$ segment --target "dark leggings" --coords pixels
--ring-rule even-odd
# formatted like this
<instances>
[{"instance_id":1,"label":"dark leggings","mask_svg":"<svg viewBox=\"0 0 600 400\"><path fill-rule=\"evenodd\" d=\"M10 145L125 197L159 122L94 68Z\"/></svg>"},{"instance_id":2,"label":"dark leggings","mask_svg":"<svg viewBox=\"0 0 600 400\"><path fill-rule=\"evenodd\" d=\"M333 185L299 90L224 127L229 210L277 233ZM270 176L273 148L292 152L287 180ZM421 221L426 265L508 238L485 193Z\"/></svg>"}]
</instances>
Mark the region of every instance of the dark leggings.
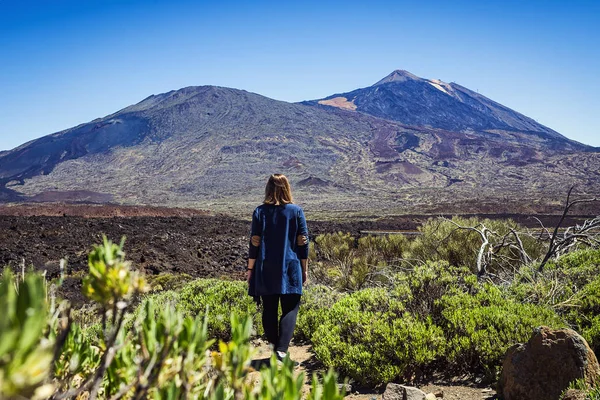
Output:
<instances>
[{"instance_id":1,"label":"dark leggings","mask_svg":"<svg viewBox=\"0 0 600 400\"><path fill-rule=\"evenodd\" d=\"M273 295L261 296L263 304L262 322L266 337L269 343L273 344L275 351L287 352L295 327L300 303L301 295L297 294L284 294L282 295ZM281 318L278 322L278 311L280 301L282 310Z\"/></svg>"}]
</instances>

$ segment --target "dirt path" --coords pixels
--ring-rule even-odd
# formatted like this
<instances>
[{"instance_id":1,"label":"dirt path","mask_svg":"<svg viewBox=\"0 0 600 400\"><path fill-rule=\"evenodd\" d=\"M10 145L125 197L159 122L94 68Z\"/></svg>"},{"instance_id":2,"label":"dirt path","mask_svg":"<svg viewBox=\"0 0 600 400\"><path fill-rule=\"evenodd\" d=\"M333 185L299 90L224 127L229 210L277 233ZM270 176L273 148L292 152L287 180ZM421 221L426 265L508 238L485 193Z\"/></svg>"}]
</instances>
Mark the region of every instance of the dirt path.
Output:
<instances>
[{"instance_id":1,"label":"dirt path","mask_svg":"<svg viewBox=\"0 0 600 400\"><path fill-rule=\"evenodd\" d=\"M431 384L418 387L426 393L439 393L443 394L443 399L454 400L489 400L496 399L496 393L491 387L480 387L476 385L470 386L462 385L429 383ZM324 368L318 361L313 353L310 345L292 345L289 350L290 357L301 364L296 368L296 374L305 373L305 384L302 392L306 395L310 389L310 380L314 372L324 372ZM378 400L382 398L383 389L379 390L372 389L368 390L359 390L354 388L347 394L346 399L353 400ZM257 364L266 363L271 355L271 351L267 343L260 339L253 342L257 350L254 360ZM260 373L254 372L248 377L256 382L260 379Z\"/></svg>"}]
</instances>

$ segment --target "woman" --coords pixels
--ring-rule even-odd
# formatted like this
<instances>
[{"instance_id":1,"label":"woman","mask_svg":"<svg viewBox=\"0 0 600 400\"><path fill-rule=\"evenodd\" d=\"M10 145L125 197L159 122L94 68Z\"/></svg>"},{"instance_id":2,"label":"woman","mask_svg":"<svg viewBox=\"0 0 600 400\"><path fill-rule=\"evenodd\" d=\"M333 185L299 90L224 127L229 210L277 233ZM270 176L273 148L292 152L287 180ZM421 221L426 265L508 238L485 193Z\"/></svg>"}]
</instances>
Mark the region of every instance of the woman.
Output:
<instances>
[{"instance_id":1,"label":"woman","mask_svg":"<svg viewBox=\"0 0 600 400\"><path fill-rule=\"evenodd\" d=\"M262 323L268 341L272 345L278 359L282 360L286 356L296 323L303 286L307 279L308 255L308 232L305 217L302 209L293 203L291 189L288 179L282 174L270 175L265 191L265 198L263 204L255 209L252 220L247 273L247 278L249 285L249 295L262 299L263 306ZM278 311L281 302L282 316L278 322Z\"/></svg>"}]
</instances>

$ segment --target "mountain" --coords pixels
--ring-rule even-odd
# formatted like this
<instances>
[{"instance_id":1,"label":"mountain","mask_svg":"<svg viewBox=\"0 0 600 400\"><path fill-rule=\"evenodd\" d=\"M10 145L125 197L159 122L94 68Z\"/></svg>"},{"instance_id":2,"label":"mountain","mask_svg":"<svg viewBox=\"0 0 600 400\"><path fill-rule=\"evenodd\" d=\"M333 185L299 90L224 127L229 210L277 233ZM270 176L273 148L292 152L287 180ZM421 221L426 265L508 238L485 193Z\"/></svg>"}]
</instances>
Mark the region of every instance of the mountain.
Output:
<instances>
[{"instance_id":1,"label":"mountain","mask_svg":"<svg viewBox=\"0 0 600 400\"><path fill-rule=\"evenodd\" d=\"M454 97L407 73L391 74L372 88L358 89L356 97L334 96L328 99L343 97L357 108L324 105L321 101L293 104L275 100L241 90L211 86L189 87L149 97L111 115L24 144L0 155L0 201L61 201L161 205L205 208L232 213L244 213L260 202L266 180L270 173L281 172L290 177L298 200L311 211L369 214L454 211L510 212L534 210L543 211L557 206L571 184L578 184L582 192L597 192L600 187L599 152L595 149L570 140L490 100L471 95L467 101L467 90L452 86ZM398 95L388 95L390 115L368 115L371 109L387 110L378 92L397 93L396 86L408 85L420 86L421 93L433 96L413 106L423 111L418 120L397 120ZM451 127L444 124L441 114L455 116ZM368 96L360 97L375 88L381 90L373 92L373 106L369 106ZM477 100L490 107L469 105ZM478 111L469 117L465 107ZM465 108L462 114L452 112L459 107ZM428 114L425 109L426 104L432 104ZM449 108L434 108L444 104Z\"/></svg>"},{"instance_id":2,"label":"mountain","mask_svg":"<svg viewBox=\"0 0 600 400\"><path fill-rule=\"evenodd\" d=\"M530 132L549 139L565 141L565 137L550 129L523 115L455 83L447 83L439 80L424 79L402 70L396 70L370 87L359 89L346 93L336 94L323 99L306 102L303 104L317 104L343 108L358 111L378 117L397 121L407 125L435 128L458 132L464 131L499 130Z\"/></svg>"}]
</instances>

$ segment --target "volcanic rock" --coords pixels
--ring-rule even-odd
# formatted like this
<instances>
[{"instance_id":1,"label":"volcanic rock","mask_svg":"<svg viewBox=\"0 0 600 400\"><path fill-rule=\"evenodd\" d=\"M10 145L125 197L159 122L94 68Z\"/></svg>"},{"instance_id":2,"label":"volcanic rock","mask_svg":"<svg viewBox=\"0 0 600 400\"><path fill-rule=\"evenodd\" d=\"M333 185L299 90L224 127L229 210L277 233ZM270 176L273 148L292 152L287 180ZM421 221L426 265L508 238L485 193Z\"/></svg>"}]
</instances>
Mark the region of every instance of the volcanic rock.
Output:
<instances>
[{"instance_id":1,"label":"volcanic rock","mask_svg":"<svg viewBox=\"0 0 600 400\"><path fill-rule=\"evenodd\" d=\"M591 386L600 380L600 368L597 358L583 337L571 329L562 329L556 330L546 327L540 327L535 330L531 339L526 344L517 344L508 350L504 360L502 372L498 387L498 391L504 400L557 400L570 383L578 379L582 379Z\"/></svg>"}]
</instances>

